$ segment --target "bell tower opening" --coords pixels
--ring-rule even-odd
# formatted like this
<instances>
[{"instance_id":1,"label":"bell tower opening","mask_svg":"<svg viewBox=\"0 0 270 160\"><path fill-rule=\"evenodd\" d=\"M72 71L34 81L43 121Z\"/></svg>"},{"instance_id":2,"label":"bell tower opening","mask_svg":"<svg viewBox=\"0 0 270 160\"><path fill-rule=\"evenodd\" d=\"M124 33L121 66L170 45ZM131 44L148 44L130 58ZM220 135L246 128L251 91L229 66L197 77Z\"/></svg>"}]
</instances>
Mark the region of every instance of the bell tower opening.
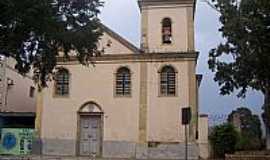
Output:
<instances>
[{"instance_id":1,"label":"bell tower opening","mask_svg":"<svg viewBox=\"0 0 270 160\"><path fill-rule=\"evenodd\" d=\"M163 44L171 44L172 42L172 26L171 22L172 23L170 18L164 18L162 21L162 40Z\"/></svg>"}]
</instances>

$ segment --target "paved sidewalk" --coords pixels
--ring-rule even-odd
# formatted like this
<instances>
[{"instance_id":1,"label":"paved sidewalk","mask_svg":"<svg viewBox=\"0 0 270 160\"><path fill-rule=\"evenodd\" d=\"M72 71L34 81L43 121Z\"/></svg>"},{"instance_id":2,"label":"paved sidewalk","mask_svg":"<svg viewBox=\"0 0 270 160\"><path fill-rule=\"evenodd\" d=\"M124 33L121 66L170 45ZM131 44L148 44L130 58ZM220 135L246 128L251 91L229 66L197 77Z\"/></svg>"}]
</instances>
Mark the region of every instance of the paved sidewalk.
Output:
<instances>
[{"instance_id":1,"label":"paved sidewalk","mask_svg":"<svg viewBox=\"0 0 270 160\"><path fill-rule=\"evenodd\" d=\"M96 158L84 157L80 157L64 156L37 156L33 155L25 156L5 156L1 155L0 158L0 160L113 160L111 159L104 159ZM123 159L116 159L119 160L125 160Z\"/></svg>"},{"instance_id":2,"label":"paved sidewalk","mask_svg":"<svg viewBox=\"0 0 270 160\"><path fill-rule=\"evenodd\" d=\"M67 156L39 156L35 155L19 156L6 156L0 155L0 160L137 160L135 159L116 158L97 158L83 157ZM149 158L148 160L150 160Z\"/></svg>"}]
</instances>

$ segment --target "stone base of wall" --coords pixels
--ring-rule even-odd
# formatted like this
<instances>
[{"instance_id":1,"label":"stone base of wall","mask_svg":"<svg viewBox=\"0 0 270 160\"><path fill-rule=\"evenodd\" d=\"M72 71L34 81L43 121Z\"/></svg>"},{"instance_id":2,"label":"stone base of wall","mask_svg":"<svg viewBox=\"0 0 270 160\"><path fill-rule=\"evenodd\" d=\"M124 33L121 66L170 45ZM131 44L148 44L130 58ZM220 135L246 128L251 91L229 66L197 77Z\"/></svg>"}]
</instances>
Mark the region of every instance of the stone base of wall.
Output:
<instances>
[{"instance_id":1,"label":"stone base of wall","mask_svg":"<svg viewBox=\"0 0 270 160\"><path fill-rule=\"evenodd\" d=\"M142 144L138 144L127 142L115 142L110 141L112 142L104 142L103 147L103 157L106 158L126 158L147 159L184 159L185 153L185 147L184 143L176 144L159 144L153 147L149 147L146 145ZM198 149L196 144L189 144L188 147L188 156L189 160L198 159Z\"/></svg>"},{"instance_id":2,"label":"stone base of wall","mask_svg":"<svg viewBox=\"0 0 270 160\"><path fill-rule=\"evenodd\" d=\"M207 143L202 143L198 142L199 152L200 158L203 159L208 159L210 156L210 150L211 146Z\"/></svg>"},{"instance_id":3,"label":"stone base of wall","mask_svg":"<svg viewBox=\"0 0 270 160\"><path fill-rule=\"evenodd\" d=\"M185 145L184 143L181 143L177 144L160 144L156 147L154 147L148 148L148 158L151 159L185 159ZM188 158L189 160L193 160L198 159L199 156L198 149L197 145L195 143L193 144L189 144L188 147Z\"/></svg>"},{"instance_id":4,"label":"stone base of wall","mask_svg":"<svg viewBox=\"0 0 270 160\"><path fill-rule=\"evenodd\" d=\"M41 155L42 153L42 147L41 149L42 143L40 139L35 139L33 140L32 149L32 154L37 155Z\"/></svg>"},{"instance_id":5,"label":"stone base of wall","mask_svg":"<svg viewBox=\"0 0 270 160\"><path fill-rule=\"evenodd\" d=\"M44 155L55 155L68 156L72 156L76 155L76 140L62 139L42 139L42 143L41 148L43 156Z\"/></svg>"},{"instance_id":6,"label":"stone base of wall","mask_svg":"<svg viewBox=\"0 0 270 160\"><path fill-rule=\"evenodd\" d=\"M159 143L150 147L146 145L142 144L138 144L131 142L108 141L104 141L102 149L102 158L121 158L144 159L174 159L172 160L181 159L185 159L185 143ZM46 139L42 141L42 155L53 155L72 156L76 156L76 140L50 139ZM188 160L198 160L199 154L198 147L196 143L190 143L188 146Z\"/></svg>"},{"instance_id":7,"label":"stone base of wall","mask_svg":"<svg viewBox=\"0 0 270 160\"><path fill-rule=\"evenodd\" d=\"M102 157L107 158L135 158L136 144L131 142L123 142L109 141L105 141L104 140L103 145Z\"/></svg>"}]
</instances>

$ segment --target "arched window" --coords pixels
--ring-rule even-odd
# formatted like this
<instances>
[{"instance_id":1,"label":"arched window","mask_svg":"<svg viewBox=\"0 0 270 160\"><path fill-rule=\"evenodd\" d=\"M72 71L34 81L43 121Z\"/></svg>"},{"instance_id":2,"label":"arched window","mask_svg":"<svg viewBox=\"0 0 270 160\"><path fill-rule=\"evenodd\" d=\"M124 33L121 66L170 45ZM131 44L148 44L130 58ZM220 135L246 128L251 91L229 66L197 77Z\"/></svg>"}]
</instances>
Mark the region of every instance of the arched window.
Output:
<instances>
[{"instance_id":1,"label":"arched window","mask_svg":"<svg viewBox=\"0 0 270 160\"><path fill-rule=\"evenodd\" d=\"M162 40L163 44L171 44L172 42L172 23L170 18L164 18L162 21Z\"/></svg>"},{"instance_id":2,"label":"arched window","mask_svg":"<svg viewBox=\"0 0 270 160\"><path fill-rule=\"evenodd\" d=\"M164 66L166 67L163 67L160 73L160 94L163 96L175 96L176 94L176 73L173 67L169 66Z\"/></svg>"},{"instance_id":3,"label":"arched window","mask_svg":"<svg viewBox=\"0 0 270 160\"><path fill-rule=\"evenodd\" d=\"M55 79L55 94L59 96L65 96L69 95L69 74L68 70L61 68L61 70L60 68L56 74Z\"/></svg>"},{"instance_id":4,"label":"arched window","mask_svg":"<svg viewBox=\"0 0 270 160\"><path fill-rule=\"evenodd\" d=\"M127 96L131 95L131 74L129 69L125 67L122 67L118 69L116 75L116 95L119 96Z\"/></svg>"}]
</instances>

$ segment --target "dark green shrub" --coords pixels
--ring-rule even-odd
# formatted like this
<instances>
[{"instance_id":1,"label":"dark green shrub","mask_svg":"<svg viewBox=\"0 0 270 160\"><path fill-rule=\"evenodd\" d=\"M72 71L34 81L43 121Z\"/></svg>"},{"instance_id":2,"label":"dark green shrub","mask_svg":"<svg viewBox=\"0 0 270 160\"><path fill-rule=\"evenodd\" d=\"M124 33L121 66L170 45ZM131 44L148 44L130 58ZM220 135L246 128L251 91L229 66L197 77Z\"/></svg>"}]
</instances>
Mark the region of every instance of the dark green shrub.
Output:
<instances>
[{"instance_id":1,"label":"dark green shrub","mask_svg":"<svg viewBox=\"0 0 270 160\"><path fill-rule=\"evenodd\" d=\"M237 141L239 137L239 134L234 127L230 124L226 124L228 123L217 126L215 126L209 137L210 142L213 150L214 156L214 157L218 157L221 158L225 156L225 154L231 153L235 153Z\"/></svg>"}]
</instances>

